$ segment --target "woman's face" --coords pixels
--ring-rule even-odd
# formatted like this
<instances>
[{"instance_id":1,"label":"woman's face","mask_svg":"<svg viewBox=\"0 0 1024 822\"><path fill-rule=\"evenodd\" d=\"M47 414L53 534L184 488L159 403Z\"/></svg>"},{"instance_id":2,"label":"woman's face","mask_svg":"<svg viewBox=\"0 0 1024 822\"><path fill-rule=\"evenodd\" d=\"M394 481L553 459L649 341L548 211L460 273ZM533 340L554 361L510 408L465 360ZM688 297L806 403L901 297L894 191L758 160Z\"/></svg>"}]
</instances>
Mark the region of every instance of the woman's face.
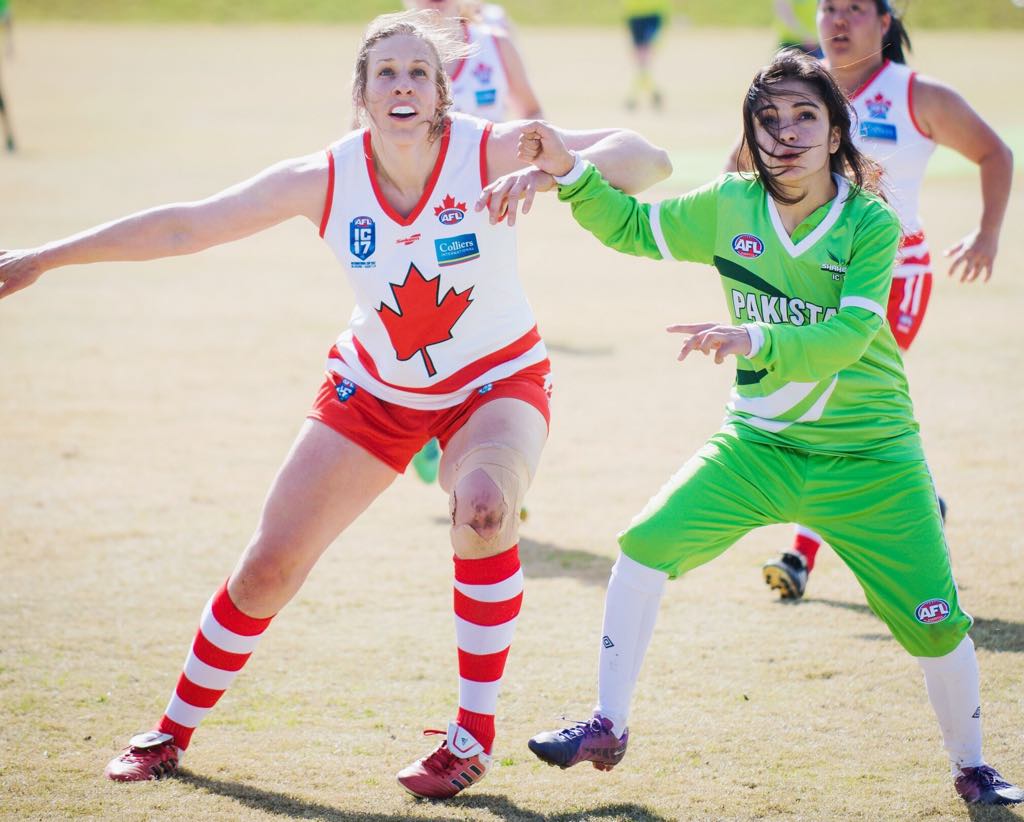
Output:
<instances>
[{"instance_id":1,"label":"woman's face","mask_svg":"<svg viewBox=\"0 0 1024 822\"><path fill-rule=\"evenodd\" d=\"M822 48L831 67L840 68L868 61L881 54L883 38L891 22L891 14L879 14L874 0L820 0L817 15L817 27Z\"/></svg>"},{"instance_id":2,"label":"woman's face","mask_svg":"<svg viewBox=\"0 0 1024 822\"><path fill-rule=\"evenodd\" d=\"M839 147L840 136L838 127L830 126L827 108L812 86L800 80L784 80L773 86L771 94L753 111L755 135L761 159L768 171L779 184L787 188L805 188L816 175L829 175L830 157Z\"/></svg>"},{"instance_id":3,"label":"woman's face","mask_svg":"<svg viewBox=\"0 0 1024 822\"><path fill-rule=\"evenodd\" d=\"M437 115L438 103L438 90L436 80L439 69L433 51L424 40L415 35L398 34L379 41L368 52L366 83L363 100L369 118L379 132L395 137L426 138Z\"/></svg>"},{"instance_id":4,"label":"woman's face","mask_svg":"<svg viewBox=\"0 0 1024 822\"><path fill-rule=\"evenodd\" d=\"M422 10L431 9L436 11L445 17L456 17L459 13L459 5L458 0L407 0L407 6L414 9Z\"/></svg>"}]
</instances>

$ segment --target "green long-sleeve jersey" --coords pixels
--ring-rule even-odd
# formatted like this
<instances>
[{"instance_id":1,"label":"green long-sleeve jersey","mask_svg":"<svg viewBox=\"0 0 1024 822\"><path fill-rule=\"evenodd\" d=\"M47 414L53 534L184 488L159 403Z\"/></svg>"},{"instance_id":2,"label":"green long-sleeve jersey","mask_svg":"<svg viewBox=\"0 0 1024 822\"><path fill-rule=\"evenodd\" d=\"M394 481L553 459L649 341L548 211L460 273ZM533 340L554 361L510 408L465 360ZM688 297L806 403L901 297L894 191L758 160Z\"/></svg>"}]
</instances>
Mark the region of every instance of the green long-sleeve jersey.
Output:
<instances>
[{"instance_id":1,"label":"green long-sleeve jersey","mask_svg":"<svg viewBox=\"0 0 1024 822\"><path fill-rule=\"evenodd\" d=\"M924 459L900 353L885 318L893 264L901 229L895 213L879 198L852 187L837 174L838 197L816 210L789 235L774 202L756 177L729 173L682 197L646 205L610 186L592 166L575 183L559 187L559 199L570 202L575 219L608 246L622 252L657 259L701 262L714 266L719 273L733 324L746 326L754 344L750 357L740 358L724 424L742 438L812 451L899 461Z\"/></svg>"}]
</instances>

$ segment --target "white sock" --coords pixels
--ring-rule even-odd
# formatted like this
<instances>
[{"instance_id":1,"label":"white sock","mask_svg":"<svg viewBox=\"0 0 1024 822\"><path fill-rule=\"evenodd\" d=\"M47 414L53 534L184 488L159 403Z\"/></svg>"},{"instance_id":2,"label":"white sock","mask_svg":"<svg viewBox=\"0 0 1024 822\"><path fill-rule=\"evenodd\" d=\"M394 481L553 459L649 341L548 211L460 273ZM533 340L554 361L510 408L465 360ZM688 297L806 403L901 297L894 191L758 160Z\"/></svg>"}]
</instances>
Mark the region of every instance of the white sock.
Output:
<instances>
[{"instance_id":1,"label":"white sock","mask_svg":"<svg viewBox=\"0 0 1024 822\"><path fill-rule=\"evenodd\" d=\"M606 597L599 664L598 701L594 711L613 722L613 732L620 737L625 730L633 691L653 632L661 597L668 574L645 566L620 553L612 570Z\"/></svg>"},{"instance_id":2,"label":"white sock","mask_svg":"<svg viewBox=\"0 0 1024 822\"><path fill-rule=\"evenodd\" d=\"M982 753L982 736L980 711L979 672L973 642L968 635L955 649L943 657L918 657L918 662L924 674L929 699L938 719L946 750L949 755L954 776L963 767L977 767L984 764Z\"/></svg>"}]
</instances>

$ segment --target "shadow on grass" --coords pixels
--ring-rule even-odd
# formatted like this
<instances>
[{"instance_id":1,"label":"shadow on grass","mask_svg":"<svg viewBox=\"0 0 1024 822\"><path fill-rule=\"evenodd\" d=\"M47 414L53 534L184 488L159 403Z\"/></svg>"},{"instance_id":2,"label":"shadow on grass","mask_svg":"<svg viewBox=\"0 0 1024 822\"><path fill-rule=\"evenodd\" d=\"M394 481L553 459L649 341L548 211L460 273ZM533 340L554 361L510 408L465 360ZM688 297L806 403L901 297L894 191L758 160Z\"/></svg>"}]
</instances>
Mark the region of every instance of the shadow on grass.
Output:
<instances>
[{"instance_id":1,"label":"shadow on grass","mask_svg":"<svg viewBox=\"0 0 1024 822\"><path fill-rule=\"evenodd\" d=\"M1019 805L1013 810L1006 806L988 806L968 805L967 809L968 815L972 822L1021 822L1024 816Z\"/></svg>"},{"instance_id":2,"label":"shadow on grass","mask_svg":"<svg viewBox=\"0 0 1024 822\"><path fill-rule=\"evenodd\" d=\"M293 818L313 818L337 822L404 822L411 817L405 814L368 813L361 811L350 811L238 782L217 779L181 770L175 780L201 790L232 799L252 809L274 815ZM619 819L643 822L670 822L666 818L636 803L621 803L600 805L582 810L555 814L544 814L520 807L505 797L486 794L465 794L452 800L450 806L420 800L418 808L437 807L438 815L414 817L429 822L452 822L466 818L464 811L470 809L484 810L511 822L573 822L586 820Z\"/></svg>"},{"instance_id":3,"label":"shadow on grass","mask_svg":"<svg viewBox=\"0 0 1024 822\"><path fill-rule=\"evenodd\" d=\"M519 542L520 559L527 579L570 577L586 583L606 587L614 558L582 550L569 550L548 542L544 542L524 537Z\"/></svg>"},{"instance_id":4,"label":"shadow on grass","mask_svg":"<svg viewBox=\"0 0 1024 822\"><path fill-rule=\"evenodd\" d=\"M607 357L612 355L615 350L613 346L589 346L583 347L565 343L547 341L546 339L545 344L547 350L552 353L583 357Z\"/></svg>"},{"instance_id":5,"label":"shadow on grass","mask_svg":"<svg viewBox=\"0 0 1024 822\"><path fill-rule=\"evenodd\" d=\"M988 619L976 617L970 635L977 648L995 652L1024 653L1024 622L1012 622L1000 619ZM818 604L853 611L858 613L874 615L866 604L845 602L818 598L806 598L806 604ZM874 640L892 639L890 634L866 634L859 638Z\"/></svg>"}]
</instances>

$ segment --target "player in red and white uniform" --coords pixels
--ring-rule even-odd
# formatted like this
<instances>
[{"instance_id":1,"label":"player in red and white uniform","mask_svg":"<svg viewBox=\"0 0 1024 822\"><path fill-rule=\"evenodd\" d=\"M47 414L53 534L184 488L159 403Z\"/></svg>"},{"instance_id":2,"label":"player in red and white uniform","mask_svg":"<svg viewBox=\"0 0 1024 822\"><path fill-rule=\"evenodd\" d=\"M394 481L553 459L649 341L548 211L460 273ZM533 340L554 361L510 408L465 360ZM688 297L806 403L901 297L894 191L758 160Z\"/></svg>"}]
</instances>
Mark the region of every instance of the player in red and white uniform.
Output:
<instances>
[{"instance_id":1,"label":"player in red and white uniform","mask_svg":"<svg viewBox=\"0 0 1024 822\"><path fill-rule=\"evenodd\" d=\"M429 436L437 436L445 447L440 484L449 493L459 687L458 713L435 751L399 772L401 786L418 796L447 799L485 776L491 762L497 696L522 597L523 579L517 552L517 511L538 464L548 431L548 359L517 275L512 232L469 209L489 180L524 166L516 154L523 123L499 125L447 113L452 101L444 63L465 50L429 14L409 12L379 18L370 25L357 58L352 100L367 126L320 152L276 164L256 176L202 201L157 207L33 249L0 251L0 298L26 287L50 269L78 263L148 259L192 253L257 233L292 217L304 217L317 227L339 259L355 292L356 305L349 328L329 352L326 378L309 415L270 490L255 534L232 573L209 601L171 701L153 731L139 735L106 767L109 778L133 782L172 774L197 727L246 662L275 614L293 597L324 550L387 488ZM624 189L642 189L670 173L667 155L630 131L566 133L566 139Z\"/></svg>"},{"instance_id":2,"label":"player in red and white uniform","mask_svg":"<svg viewBox=\"0 0 1024 822\"><path fill-rule=\"evenodd\" d=\"M541 107L529 81L523 60L507 29L487 22L483 16L480 3L457 0L411 0L410 5L416 8L434 10L447 19L460 19L464 40L470 48L470 55L446 65L451 81L454 110L499 122L515 117L533 120L542 116Z\"/></svg>"},{"instance_id":3,"label":"player in red and white uniform","mask_svg":"<svg viewBox=\"0 0 1024 822\"><path fill-rule=\"evenodd\" d=\"M816 25L828 69L850 98L856 114L855 137L859 149L880 164L886 173L883 187L887 200L901 218L904 234L895 265L887 315L894 336L902 351L909 349L923 321L932 288L932 262L919 213L920 190L928 161L937 145L948 146L979 166L983 208L976 228L944 252L952 260L949 276L959 275L961 282L989 281L1012 183L1012 152L987 123L954 89L932 78L919 75L906 65L904 51L911 44L902 23L887 0L820 0ZM798 526L792 547L763 567L766 582L784 598L801 598L822 539L814 531Z\"/></svg>"}]
</instances>

